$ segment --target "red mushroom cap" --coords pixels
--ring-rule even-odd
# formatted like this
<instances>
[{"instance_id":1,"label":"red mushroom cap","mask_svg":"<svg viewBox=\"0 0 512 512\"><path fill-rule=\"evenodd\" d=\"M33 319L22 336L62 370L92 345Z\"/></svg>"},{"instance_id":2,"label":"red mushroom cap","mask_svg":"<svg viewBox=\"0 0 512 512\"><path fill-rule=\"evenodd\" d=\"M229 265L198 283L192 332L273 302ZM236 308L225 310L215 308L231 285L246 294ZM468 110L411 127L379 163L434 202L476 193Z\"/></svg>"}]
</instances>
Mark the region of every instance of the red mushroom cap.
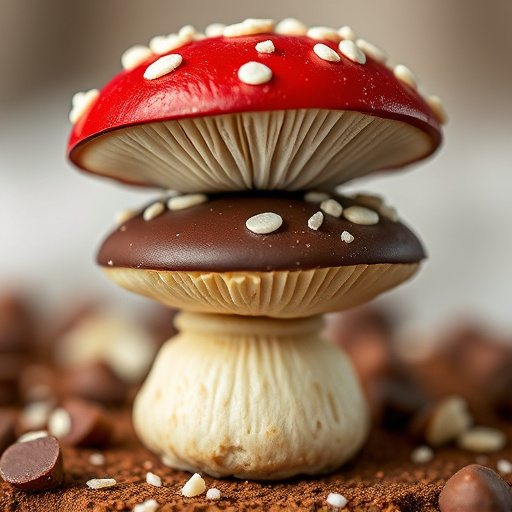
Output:
<instances>
[{"instance_id":1,"label":"red mushroom cap","mask_svg":"<svg viewBox=\"0 0 512 512\"><path fill-rule=\"evenodd\" d=\"M318 41L307 36L293 36L268 33L235 37L213 37L196 40L167 53L180 55L183 59L176 69L156 79L143 78L146 68L163 56L152 55L134 69L121 71L100 92L96 100L74 125L68 145L69 159L82 169L130 183L168 188L187 189L187 181L178 179L178 187L174 186L176 179L174 174L167 175L164 162L162 172L150 174L144 170L144 157L131 171L123 172L127 164L111 152L112 145L103 146L130 127L170 121L247 113L314 110L325 111L348 111L397 122L393 124L392 131L398 126L413 127L412 144L417 150L394 158L359 166L351 175L344 175L343 169L328 173L330 179L301 183L298 188L289 183L263 184L250 180L243 185L192 184L186 191L205 191L248 188L283 188L287 189L332 186L381 168L400 167L430 155L441 142L440 121L425 99L412 87L396 77L392 69L368 56L364 65L353 61L342 53L335 42L327 40ZM270 81L256 85L245 83L239 77L238 70L247 62L258 62L271 69ZM324 60L313 49L319 43L330 48L341 58L335 62ZM276 50L269 53L257 52L257 43L271 39ZM174 158L171 147L164 160ZM343 145L343 141L335 140L330 143ZM367 158L363 146L361 158ZM390 151L381 147L380 152Z\"/></svg>"}]
</instances>

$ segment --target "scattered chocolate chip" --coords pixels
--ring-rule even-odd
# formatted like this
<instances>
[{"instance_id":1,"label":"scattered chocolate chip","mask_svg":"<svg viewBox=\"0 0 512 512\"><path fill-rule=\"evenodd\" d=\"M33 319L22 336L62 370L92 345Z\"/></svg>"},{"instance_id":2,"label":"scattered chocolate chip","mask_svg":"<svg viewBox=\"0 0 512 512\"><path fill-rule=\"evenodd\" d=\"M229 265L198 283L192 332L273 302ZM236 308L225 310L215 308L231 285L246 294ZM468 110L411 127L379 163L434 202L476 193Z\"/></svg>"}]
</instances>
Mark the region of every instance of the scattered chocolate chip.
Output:
<instances>
[{"instance_id":1,"label":"scattered chocolate chip","mask_svg":"<svg viewBox=\"0 0 512 512\"><path fill-rule=\"evenodd\" d=\"M461 469L447 481L439 497L439 505L441 512L510 512L512 508L512 491L508 484L495 472L489 468L475 464L471 464Z\"/></svg>"},{"instance_id":2,"label":"scattered chocolate chip","mask_svg":"<svg viewBox=\"0 0 512 512\"><path fill-rule=\"evenodd\" d=\"M63 477L63 468L61 448L56 438L49 436L25 442L13 444L4 452L0 460L0 473L5 481L25 491L37 491L51 489L61 484Z\"/></svg>"},{"instance_id":3,"label":"scattered chocolate chip","mask_svg":"<svg viewBox=\"0 0 512 512\"><path fill-rule=\"evenodd\" d=\"M128 386L122 381L119 378L107 364L97 361L93 361L81 365L68 373L65 380L67 393L71 396L77 397L104 405L122 405L125 401L127 396Z\"/></svg>"},{"instance_id":4,"label":"scattered chocolate chip","mask_svg":"<svg viewBox=\"0 0 512 512\"><path fill-rule=\"evenodd\" d=\"M66 400L59 409L55 410L62 417L66 412L69 417L69 428L61 429L62 435L60 441L64 444L97 447L104 447L110 442L112 434L113 426L106 410L98 404L97 404L77 398ZM57 423L61 424L62 420Z\"/></svg>"},{"instance_id":5,"label":"scattered chocolate chip","mask_svg":"<svg viewBox=\"0 0 512 512\"><path fill-rule=\"evenodd\" d=\"M15 418L13 414L8 410L0 409L0 456L4 451L10 444L14 443L16 439L15 430Z\"/></svg>"}]
</instances>

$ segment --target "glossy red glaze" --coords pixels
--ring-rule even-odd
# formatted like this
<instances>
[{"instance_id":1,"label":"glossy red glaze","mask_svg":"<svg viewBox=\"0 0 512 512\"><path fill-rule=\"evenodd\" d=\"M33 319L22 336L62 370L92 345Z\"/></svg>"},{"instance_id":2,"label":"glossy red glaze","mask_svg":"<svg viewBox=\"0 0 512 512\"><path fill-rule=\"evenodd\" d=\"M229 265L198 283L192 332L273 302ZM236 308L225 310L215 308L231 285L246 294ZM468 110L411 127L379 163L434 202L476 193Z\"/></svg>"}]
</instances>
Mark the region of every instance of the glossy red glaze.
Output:
<instances>
[{"instance_id":1,"label":"glossy red glaze","mask_svg":"<svg viewBox=\"0 0 512 512\"><path fill-rule=\"evenodd\" d=\"M416 126L428 134L432 140L432 152L439 145L441 138L439 122L432 110L415 90L395 78L392 70L368 57L364 65L358 64L341 55L336 44L328 40L318 41L305 36L287 36L275 34L261 34L231 38L219 37L197 40L170 52L181 54L183 63L173 72L154 80L148 80L143 77L146 67L161 57L156 54L131 71L121 71L101 91L99 97L86 114L75 124L68 145L70 160L80 166L75 150L89 140L103 133L132 125L174 119L199 117L238 112L305 109L312 108L358 111L385 118L397 120ZM237 74L239 67L250 61L260 62L271 68L273 75L269 82L261 85L249 85L240 81ZM313 48L319 42L328 45L339 53L342 61L336 63L324 61L314 53ZM277 49L271 54L258 53L255 48L256 43L270 39Z\"/></svg>"}]
</instances>

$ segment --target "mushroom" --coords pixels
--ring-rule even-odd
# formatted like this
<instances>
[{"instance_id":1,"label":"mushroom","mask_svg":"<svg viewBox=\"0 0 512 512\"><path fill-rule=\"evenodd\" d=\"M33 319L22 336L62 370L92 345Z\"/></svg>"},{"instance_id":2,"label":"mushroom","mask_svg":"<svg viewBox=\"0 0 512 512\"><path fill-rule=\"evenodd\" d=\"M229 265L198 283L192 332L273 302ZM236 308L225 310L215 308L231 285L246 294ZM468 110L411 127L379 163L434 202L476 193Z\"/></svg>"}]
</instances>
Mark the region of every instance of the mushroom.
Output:
<instances>
[{"instance_id":1,"label":"mushroom","mask_svg":"<svg viewBox=\"0 0 512 512\"><path fill-rule=\"evenodd\" d=\"M217 192L256 189L303 190L315 188L329 190L338 185L376 170L397 168L426 157L436 150L440 142L441 107L439 101L434 104L418 92L412 73L403 65L391 70L365 45L337 36L334 41L325 31L315 36L274 33L268 20L251 20L225 29L222 36L195 38L171 37L167 52L141 52L139 45L132 50L137 60L122 58L131 63L100 90L78 95L72 118L75 123L68 146L69 157L74 164L90 172L134 184L176 189L182 192ZM274 51L260 51L264 48L274 47Z\"/></svg>"},{"instance_id":2,"label":"mushroom","mask_svg":"<svg viewBox=\"0 0 512 512\"><path fill-rule=\"evenodd\" d=\"M361 196L352 199L331 192L335 186L377 170L400 167L431 155L441 142L441 104L422 97L413 74L404 66L390 70L375 46L358 43L352 30L310 29L290 20L274 29L272 20L247 20L237 25L208 28L206 38L188 26L173 35L153 38L149 50L138 46L122 56L126 68L100 91L77 95L71 117L75 122L68 147L69 159L82 169L132 184L177 190L180 194L158 198L138 213L123 215L117 229L103 242L97 260L109 278L131 291L184 310L175 320L180 333L164 344L134 404L134 426L142 441L172 467L215 475L259 479L274 479L333 471L355 454L362 445L370 428L367 404L348 358L340 349L323 342L321 314L361 304L413 277L425 255L421 243L384 201Z\"/></svg>"}]
</instances>

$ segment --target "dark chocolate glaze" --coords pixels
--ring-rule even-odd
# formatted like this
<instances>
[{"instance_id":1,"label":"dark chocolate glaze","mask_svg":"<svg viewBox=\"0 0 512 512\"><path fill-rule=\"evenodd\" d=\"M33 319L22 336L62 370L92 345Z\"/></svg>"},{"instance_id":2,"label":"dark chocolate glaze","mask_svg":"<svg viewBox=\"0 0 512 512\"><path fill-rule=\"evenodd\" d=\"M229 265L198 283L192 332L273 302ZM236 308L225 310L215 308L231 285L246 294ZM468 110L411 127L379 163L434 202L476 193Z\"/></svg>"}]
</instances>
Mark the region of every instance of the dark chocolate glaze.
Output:
<instances>
[{"instance_id":1,"label":"dark chocolate glaze","mask_svg":"<svg viewBox=\"0 0 512 512\"><path fill-rule=\"evenodd\" d=\"M206 203L177 211L168 211L149 221L144 220L141 213L123 224L106 239L100 249L97 260L100 265L107 267L121 267L173 271L212 271L217 272L248 271L300 270L361 264L398 263L416 263L426 256L420 242L412 232L400 222L394 222L381 216L378 224L371 226L359 225L325 214L322 226L316 231L308 228L308 219L320 209L318 204L303 201L303 193L257 192L211 195ZM267 235L255 234L247 229L245 223L248 218L263 212L275 212L283 218L283 225L276 231ZM345 208L356 203L351 199L331 194ZM351 244L340 239L342 231L347 231L355 237Z\"/></svg>"}]
</instances>

